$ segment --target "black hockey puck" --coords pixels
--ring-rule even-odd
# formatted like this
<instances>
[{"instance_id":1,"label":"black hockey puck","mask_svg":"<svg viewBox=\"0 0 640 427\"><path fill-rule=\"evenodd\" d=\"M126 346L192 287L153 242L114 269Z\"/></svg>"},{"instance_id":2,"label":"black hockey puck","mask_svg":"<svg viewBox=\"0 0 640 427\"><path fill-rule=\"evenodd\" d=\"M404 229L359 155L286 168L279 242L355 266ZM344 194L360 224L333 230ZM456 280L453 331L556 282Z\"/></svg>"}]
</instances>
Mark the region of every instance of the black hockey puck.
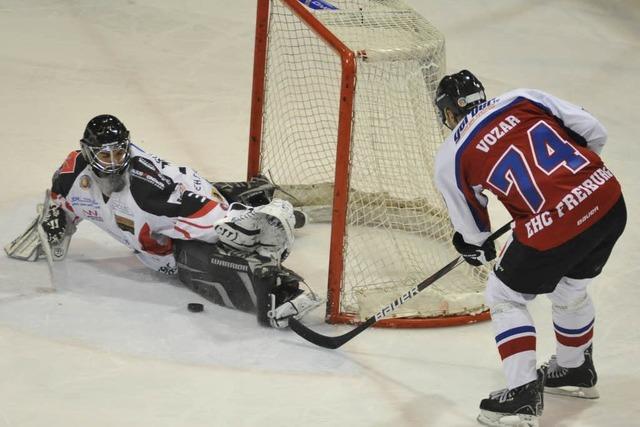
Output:
<instances>
[{"instance_id":1,"label":"black hockey puck","mask_svg":"<svg viewBox=\"0 0 640 427\"><path fill-rule=\"evenodd\" d=\"M295 223L294 228L297 229L304 227L307 221L307 216L303 211L294 209L294 215Z\"/></svg>"},{"instance_id":2,"label":"black hockey puck","mask_svg":"<svg viewBox=\"0 0 640 427\"><path fill-rule=\"evenodd\" d=\"M189 303L188 306L187 306L189 311L194 312L202 312L204 308L202 303Z\"/></svg>"}]
</instances>

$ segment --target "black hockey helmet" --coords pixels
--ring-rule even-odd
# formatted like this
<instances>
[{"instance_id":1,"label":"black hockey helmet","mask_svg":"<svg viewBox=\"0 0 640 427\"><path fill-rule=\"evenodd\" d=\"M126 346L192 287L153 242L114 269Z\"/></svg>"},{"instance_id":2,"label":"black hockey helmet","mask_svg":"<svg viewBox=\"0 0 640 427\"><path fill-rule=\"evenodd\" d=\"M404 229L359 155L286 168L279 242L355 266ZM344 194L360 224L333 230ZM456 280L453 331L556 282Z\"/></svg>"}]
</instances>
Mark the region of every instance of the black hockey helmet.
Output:
<instances>
[{"instance_id":1,"label":"black hockey helmet","mask_svg":"<svg viewBox=\"0 0 640 427\"><path fill-rule=\"evenodd\" d=\"M110 115L99 115L90 120L87 125L80 143L83 156L90 165L95 173L100 177L122 174L126 169L130 160L130 145L129 132L122 122L114 116Z\"/></svg>"},{"instance_id":2,"label":"black hockey helmet","mask_svg":"<svg viewBox=\"0 0 640 427\"><path fill-rule=\"evenodd\" d=\"M445 125L449 126L446 121L445 109L449 109L454 115L457 121L461 120L472 108L481 103L487 101L482 83L468 70L463 70L457 73L443 77L439 83L436 93L436 102L442 121Z\"/></svg>"}]
</instances>

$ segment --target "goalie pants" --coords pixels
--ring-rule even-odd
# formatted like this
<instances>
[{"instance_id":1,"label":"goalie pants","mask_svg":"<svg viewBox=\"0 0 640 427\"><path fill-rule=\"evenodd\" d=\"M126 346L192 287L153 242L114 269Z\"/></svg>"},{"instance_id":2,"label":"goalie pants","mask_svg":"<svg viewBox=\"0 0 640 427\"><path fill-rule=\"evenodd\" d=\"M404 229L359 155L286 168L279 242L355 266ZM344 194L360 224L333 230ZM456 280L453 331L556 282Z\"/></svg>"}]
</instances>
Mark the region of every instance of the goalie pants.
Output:
<instances>
[{"instance_id":1,"label":"goalie pants","mask_svg":"<svg viewBox=\"0 0 640 427\"><path fill-rule=\"evenodd\" d=\"M549 251L539 252L514 241L508 243L502 257L490 275L485 294L486 304L490 309L496 344L502 361L508 388L513 389L536 379L536 330L526 305L539 294L546 293L552 304L552 317L556 340L556 355L559 366L570 368L580 366L584 361L584 351L592 342L595 319L595 309L587 291L587 286L601 271L626 224L626 209L622 197L601 220L567 243Z\"/></svg>"}]
</instances>

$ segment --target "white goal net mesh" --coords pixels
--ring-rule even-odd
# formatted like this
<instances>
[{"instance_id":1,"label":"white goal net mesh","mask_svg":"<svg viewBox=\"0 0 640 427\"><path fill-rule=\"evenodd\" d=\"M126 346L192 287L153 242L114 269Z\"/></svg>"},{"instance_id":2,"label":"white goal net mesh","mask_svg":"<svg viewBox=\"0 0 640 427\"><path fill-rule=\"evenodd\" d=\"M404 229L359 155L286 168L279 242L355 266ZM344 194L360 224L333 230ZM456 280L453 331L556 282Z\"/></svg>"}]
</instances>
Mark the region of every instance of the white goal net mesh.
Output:
<instances>
[{"instance_id":1,"label":"white goal net mesh","mask_svg":"<svg viewBox=\"0 0 640 427\"><path fill-rule=\"evenodd\" d=\"M452 229L441 198L433 184L433 163L436 150L443 139L442 128L433 103L434 94L445 67L444 38L432 25L402 2L395 0L332 0L330 4L311 0L300 0L312 14L352 51L358 53L349 171L347 223L344 245L344 265L339 303L341 312L354 314L361 319L371 316L384 305L432 274L456 256L451 246ZM339 55L280 0L272 0L269 21L260 169L286 191L277 195L315 212L330 211L333 199L341 81L341 64ZM486 271L465 266L448 274L393 314L404 317L434 317L476 313L484 310L482 292Z\"/></svg>"}]
</instances>

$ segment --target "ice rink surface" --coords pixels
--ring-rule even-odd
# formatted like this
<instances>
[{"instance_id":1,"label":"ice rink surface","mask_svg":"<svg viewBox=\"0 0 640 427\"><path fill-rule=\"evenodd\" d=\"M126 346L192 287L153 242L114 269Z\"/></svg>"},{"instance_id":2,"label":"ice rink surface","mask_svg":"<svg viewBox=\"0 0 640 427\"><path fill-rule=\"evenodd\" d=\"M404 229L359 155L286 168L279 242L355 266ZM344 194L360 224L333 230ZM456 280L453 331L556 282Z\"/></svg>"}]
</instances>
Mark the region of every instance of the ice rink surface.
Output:
<instances>
[{"instance_id":1,"label":"ice rink surface","mask_svg":"<svg viewBox=\"0 0 640 427\"><path fill-rule=\"evenodd\" d=\"M337 351L323 350L304 342L291 332L260 329L252 316L214 306L181 287L178 282L147 271L128 251L90 224L83 224L73 240L67 262L56 266L56 292L52 292L46 263L23 263L0 256L0 426L157 426L474 426L479 400L505 384L489 323L435 330L369 330ZM28 224L53 172L77 144L87 120L100 113L114 113L128 126L136 143L166 159L191 166L213 180L243 180L246 168L255 11L254 0L214 1L145 1L1 0L0 5L0 183L0 241L4 246ZM635 211L640 207L640 106L640 3L636 0L496 1L492 2L411 0L411 4L446 35L449 72L469 67L484 83L490 97L517 87L539 88L583 106L603 121L611 136L602 156L622 183L629 211L629 225L605 270L591 289L597 312L595 355L601 398L595 402L547 396L542 426L640 426L640 319L640 243L640 229ZM289 267L301 273L314 288L322 289L326 280L326 239L316 224L300 231ZM539 360L546 360L554 350L549 301L542 296L530 306L538 329ZM305 321L325 333L340 334L350 327L323 325L320 309ZM188 313L187 302L204 301L204 313Z\"/></svg>"}]
</instances>

